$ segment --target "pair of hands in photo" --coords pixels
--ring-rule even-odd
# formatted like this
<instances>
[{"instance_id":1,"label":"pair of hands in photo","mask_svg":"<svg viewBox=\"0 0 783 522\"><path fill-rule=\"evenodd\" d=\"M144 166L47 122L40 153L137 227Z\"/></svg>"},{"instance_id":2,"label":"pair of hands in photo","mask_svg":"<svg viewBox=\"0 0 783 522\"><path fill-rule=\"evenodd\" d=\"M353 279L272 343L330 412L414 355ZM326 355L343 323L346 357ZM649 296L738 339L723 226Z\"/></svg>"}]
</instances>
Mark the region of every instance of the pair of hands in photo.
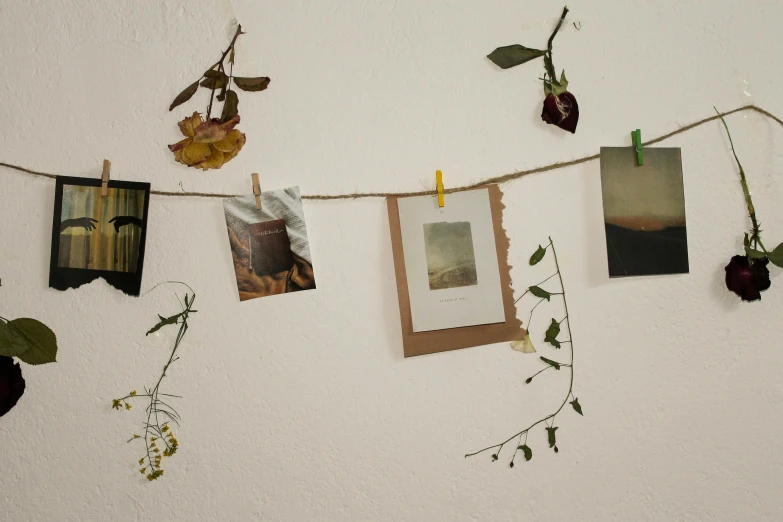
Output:
<instances>
[{"instance_id":1,"label":"pair of hands in photo","mask_svg":"<svg viewBox=\"0 0 783 522\"><path fill-rule=\"evenodd\" d=\"M80 227L89 232L96 228L95 222L96 223L100 222L95 219L87 217L80 218L77 218L65 220L61 222L61 233L70 227ZM119 233L121 227L128 225L134 225L140 228L142 227L143 223L141 219L133 216L117 216L108 221L114 226L116 232Z\"/></svg>"}]
</instances>

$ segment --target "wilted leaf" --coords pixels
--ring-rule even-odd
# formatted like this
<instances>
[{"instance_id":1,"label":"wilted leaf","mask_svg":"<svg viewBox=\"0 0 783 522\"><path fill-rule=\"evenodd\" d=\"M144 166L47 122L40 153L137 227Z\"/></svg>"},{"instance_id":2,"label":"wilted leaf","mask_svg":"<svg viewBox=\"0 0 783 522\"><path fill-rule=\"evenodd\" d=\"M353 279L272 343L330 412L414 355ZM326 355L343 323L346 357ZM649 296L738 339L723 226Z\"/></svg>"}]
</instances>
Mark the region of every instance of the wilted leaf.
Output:
<instances>
[{"instance_id":1,"label":"wilted leaf","mask_svg":"<svg viewBox=\"0 0 783 522\"><path fill-rule=\"evenodd\" d=\"M507 69L524 63L531 60L545 55L546 51L528 48L517 44L497 48L487 56L492 62L503 69Z\"/></svg>"},{"instance_id":2,"label":"wilted leaf","mask_svg":"<svg viewBox=\"0 0 783 522\"><path fill-rule=\"evenodd\" d=\"M271 80L269 77L257 77L253 78L241 77L234 77L233 80L236 86L245 91L256 92L265 90L268 86Z\"/></svg>"},{"instance_id":3,"label":"wilted leaf","mask_svg":"<svg viewBox=\"0 0 783 522\"><path fill-rule=\"evenodd\" d=\"M746 253L749 258L754 259L762 259L768 256L768 254L764 252L754 249L750 248L746 248Z\"/></svg>"},{"instance_id":4,"label":"wilted leaf","mask_svg":"<svg viewBox=\"0 0 783 522\"><path fill-rule=\"evenodd\" d=\"M220 71L216 71L212 70L207 72L203 81L201 81L200 85L208 89L213 90L219 89L226 85L228 81L228 76L224 73Z\"/></svg>"},{"instance_id":5,"label":"wilted leaf","mask_svg":"<svg viewBox=\"0 0 783 522\"><path fill-rule=\"evenodd\" d=\"M577 413L583 416L583 413L580 405L577 398L574 398L574 400L570 402L570 403L574 409Z\"/></svg>"},{"instance_id":6,"label":"wilted leaf","mask_svg":"<svg viewBox=\"0 0 783 522\"><path fill-rule=\"evenodd\" d=\"M160 322L157 324L144 335L148 335L157 331L163 327L167 325L176 324L182 313L180 313L173 316L166 318L159 315Z\"/></svg>"},{"instance_id":7,"label":"wilted leaf","mask_svg":"<svg viewBox=\"0 0 783 522\"><path fill-rule=\"evenodd\" d=\"M568 85L568 81L567 81L564 70L561 73L560 82L559 82L561 87L565 90L567 90Z\"/></svg>"},{"instance_id":8,"label":"wilted leaf","mask_svg":"<svg viewBox=\"0 0 783 522\"><path fill-rule=\"evenodd\" d=\"M531 448L526 445L522 445L517 448L522 451L524 455L524 457L526 461L530 461L532 457L532 452Z\"/></svg>"},{"instance_id":9,"label":"wilted leaf","mask_svg":"<svg viewBox=\"0 0 783 522\"><path fill-rule=\"evenodd\" d=\"M544 55L544 61L545 69L550 81L555 85L557 85L557 80L554 69L552 61L549 55Z\"/></svg>"},{"instance_id":10,"label":"wilted leaf","mask_svg":"<svg viewBox=\"0 0 783 522\"><path fill-rule=\"evenodd\" d=\"M561 344L556 338L560 332L560 324L553 318L551 323L545 334L545 342L548 342L556 348L560 348Z\"/></svg>"},{"instance_id":11,"label":"wilted leaf","mask_svg":"<svg viewBox=\"0 0 783 522\"><path fill-rule=\"evenodd\" d=\"M29 347L25 339L18 333L4 322L0 319L0 356L17 357L26 351Z\"/></svg>"},{"instance_id":12,"label":"wilted leaf","mask_svg":"<svg viewBox=\"0 0 783 522\"><path fill-rule=\"evenodd\" d=\"M177 96L169 107L169 111L173 110L176 107L186 102L194 95L198 88L199 82L200 81L196 81L185 89Z\"/></svg>"},{"instance_id":13,"label":"wilted leaf","mask_svg":"<svg viewBox=\"0 0 783 522\"><path fill-rule=\"evenodd\" d=\"M783 243L779 244L774 250L768 253L768 259L774 264L779 267L783 268Z\"/></svg>"},{"instance_id":14,"label":"wilted leaf","mask_svg":"<svg viewBox=\"0 0 783 522\"><path fill-rule=\"evenodd\" d=\"M555 431L559 428L557 427L546 427L547 432L548 436L549 447L551 448L555 446L556 442L556 438Z\"/></svg>"},{"instance_id":15,"label":"wilted leaf","mask_svg":"<svg viewBox=\"0 0 783 522\"><path fill-rule=\"evenodd\" d=\"M57 348L56 337L53 331L41 322L34 319L25 318L21 318L8 322L8 327L13 330L24 339L29 348L18 356L19 359L29 364L34 365L44 364L56 361Z\"/></svg>"},{"instance_id":16,"label":"wilted leaf","mask_svg":"<svg viewBox=\"0 0 783 522\"><path fill-rule=\"evenodd\" d=\"M559 370L561 365L557 362L542 356L541 355L540 359L551 366L554 367L555 370Z\"/></svg>"},{"instance_id":17,"label":"wilted leaf","mask_svg":"<svg viewBox=\"0 0 783 522\"><path fill-rule=\"evenodd\" d=\"M549 301L552 294L541 288L537 286L532 286L528 289L530 293L537 297L545 299Z\"/></svg>"},{"instance_id":18,"label":"wilted leaf","mask_svg":"<svg viewBox=\"0 0 783 522\"><path fill-rule=\"evenodd\" d=\"M529 262L530 266L536 265L538 263L545 257L546 250L539 245L537 250L531 255Z\"/></svg>"},{"instance_id":19,"label":"wilted leaf","mask_svg":"<svg viewBox=\"0 0 783 522\"><path fill-rule=\"evenodd\" d=\"M230 120L238 114L238 97L235 91L231 90L227 90L225 94L225 100L221 116L220 122L224 123Z\"/></svg>"}]
</instances>

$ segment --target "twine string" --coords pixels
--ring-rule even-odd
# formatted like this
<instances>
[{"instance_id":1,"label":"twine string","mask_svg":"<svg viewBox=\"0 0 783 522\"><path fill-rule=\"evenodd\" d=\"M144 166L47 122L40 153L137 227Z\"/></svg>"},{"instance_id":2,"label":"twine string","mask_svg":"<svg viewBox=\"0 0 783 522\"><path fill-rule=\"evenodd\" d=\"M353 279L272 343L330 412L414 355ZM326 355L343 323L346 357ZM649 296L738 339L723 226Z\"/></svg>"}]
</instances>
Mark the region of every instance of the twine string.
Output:
<instances>
[{"instance_id":1,"label":"twine string","mask_svg":"<svg viewBox=\"0 0 783 522\"><path fill-rule=\"evenodd\" d=\"M469 190L485 184L501 184L518 179L528 175L561 169L593 161L600 158L600 153L562 162L557 162L529 169L483 179L477 182L466 185L444 189L444 193L454 193ZM722 113L716 114L681 127L671 132L643 142L642 146L649 146L660 142L726 116L745 111L752 111L772 120L783 127L783 120L769 112L757 106L750 104ZM303 194L301 199L316 200L330 200L376 198L417 196L437 194L435 190L425 190L410 192L372 192L341 194ZM152 195L167 197L224 198L236 197L246 194L232 194L182 191L178 192L151 190ZM38 171L12 164L0 162L0 166L15 170L36 177L56 179L58 175Z\"/></svg>"}]
</instances>

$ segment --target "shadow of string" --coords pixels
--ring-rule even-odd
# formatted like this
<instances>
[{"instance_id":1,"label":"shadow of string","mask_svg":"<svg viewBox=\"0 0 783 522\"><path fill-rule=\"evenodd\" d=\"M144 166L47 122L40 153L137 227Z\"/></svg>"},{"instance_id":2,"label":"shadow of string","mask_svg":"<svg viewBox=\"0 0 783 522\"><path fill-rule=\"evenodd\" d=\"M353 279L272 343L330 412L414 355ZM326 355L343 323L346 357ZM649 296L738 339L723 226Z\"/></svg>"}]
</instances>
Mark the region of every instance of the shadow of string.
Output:
<instances>
[{"instance_id":1,"label":"shadow of string","mask_svg":"<svg viewBox=\"0 0 783 522\"><path fill-rule=\"evenodd\" d=\"M559 162L502 175L486 178L471 184L444 189L444 193L455 193L464 191L488 184L501 184L516 180L528 175L561 169L593 161L600 158L600 152L565 162ZM716 114L681 127L674 131L643 142L643 147L655 144L726 116L745 111L752 111L772 120L783 127L783 120L769 112L757 106L750 104L725 112ZM410 192L375 192L336 194L303 194L301 199L312 200L334 200L397 197L432 195L436 194L435 189ZM234 194L180 191L176 192L151 190L151 195L170 197L213 198L211 199L237 197L247 194ZM17 165L0 162L0 166L15 170L31 176L56 179L58 175L33 170Z\"/></svg>"}]
</instances>

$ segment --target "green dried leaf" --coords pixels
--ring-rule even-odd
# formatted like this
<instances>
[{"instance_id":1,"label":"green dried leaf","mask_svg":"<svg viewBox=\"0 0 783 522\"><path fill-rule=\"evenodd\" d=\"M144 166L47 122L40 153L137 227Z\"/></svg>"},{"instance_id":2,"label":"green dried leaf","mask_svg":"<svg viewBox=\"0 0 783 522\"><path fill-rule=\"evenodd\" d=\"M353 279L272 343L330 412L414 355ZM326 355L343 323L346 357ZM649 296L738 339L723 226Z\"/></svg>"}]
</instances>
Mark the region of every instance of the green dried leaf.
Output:
<instances>
[{"instance_id":1,"label":"green dried leaf","mask_svg":"<svg viewBox=\"0 0 783 522\"><path fill-rule=\"evenodd\" d=\"M18 333L4 322L0 320L0 356L17 357L29 349L29 347L25 339Z\"/></svg>"},{"instance_id":2,"label":"green dried leaf","mask_svg":"<svg viewBox=\"0 0 783 522\"><path fill-rule=\"evenodd\" d=\"M555 433L558 428L559 427L546 427L548 438L549 446L550 448L555 447L556 441L556 437Z\"/></svg>"},{"instance_id":3,"label":"green dried leaf","mask_svg":"<svg viewBox=\"0 0 783 522\"><path fill-rule=\"evenodd\" d=\"M570 403L574 409L577 413L583 416L583 413L580 405L577 398L574 398L574 400L570 402Z\"/></svg>"},{"instance_id":4,"label":"green dried leaf","mask_svg":"<svg viewBox=\"0 0 783 522\"><path fill-rule=\"evenodd\" d=\"M200 85L208 89L213 90L219 89L225 86L228 82L228 76L221 71L210 70L205 73L205 77L203 81L201 81Z\"/></svg>"},{"instance_id":5,"label":"green dried leaf","mask_svg":"<svg viewBox=\"0 0 783 522\"><path fill-rule=\"evenodd\" d=\"M552 345L556 348L560 348L561 344L556 338L559 334L561 330L560 328L560 324L553 318L551 323L545 334L545 341Z\"/></svg>"},{"instance_id":6,"label":"green dried leaf","mask_svg":"<svg viewBox=\"0 0 783 522\"><path fill-rule=\"evenodd\" d=\"M540 359L551 366L556 370L560 370L561 365L557 362L542 356L541 355Z\"/></svg>"},{"instance_id":7,"label":"green dried leaf","mask_svg":"<svg viewBox=\"0 0 783 522\"><path fill-rule=\"evenodd\" d=\"M518 450L521 450L523 453L526 461L530 461L532 457L532 451L530 447L529 448L526 444L518 447Z\"/></svg>"},{"instance_id":8,"label":"green dried leaf","mask_svg":"<svg viewBox=\"0 0 783 522\"><path fill-rule=\"evenodd\" d=\"M551 56L545 53L544 57L544 61L545 69L550 81L554 84L557 84L557 80L555 72L551 58Z\"/></svg>"},{"instance_id":9,"label":"green dried leaf","mask_svg":"<svg viewBox=\"0 0 783 522\"><path fill-rule=\"evenodd\" d=\"M25 339L28 349L18 356L19 359L29 364L34 365L44 364L56 361L57 348L56 337L53 331L41 322L34 319L22 318L8 322L8 327Z\"/></svg>"},{"instance_id":10,"label":"green dried leaf","mask_svg":"<svg viewBox=\"0 0 783 522\"><path fill-rule=\"evenodd\" d=\"M781 243L772 251L768 253L768 259L774 264L779 267L783 268L783 243Z\"/></svg>"},{"instance_id":11,"label":"green dried leaf","mask_svg":"<svg viewBox=\"0 0 783 522\"><path fill-rule=\"evenodd\" d=\"M532 286L528 289L531 294L537 297L544 299L548 301L550 300L552 294L545 290L537 286Z\"/></svg>"},{"instance_id":12,"label":"green dried leaf","mask_svg":"<svg viewBox=\"0 0 783 522\"><path fill-rule=\"evenodd\" d=\"M224 103L220 121L224 123L228 121L232 118L237 115L238 111L238 97L235 91L231 90L227 90L225 94L225 101Z\"/></svg>"},{"instance_id":13,"label":"green dried leaf","mask_svg":"<svg viewBox=\"0 0 783 522\"><path fill-rule=\"evenodd\" d=\"M546 249L539 245L537 250L532 254L529 261L529 265L532 266L538 264L544 257L546 253Z\"/></svg>"},{"instance_id":14,"label":"green dried leaf","mask_svg":"<svg viewBox=\"0 0 783 522\"><path fill-rule=\"evenodd\" d=\"M743 243L746 248L750 246L750 241L749 237L747 233L745 233Z\"/></svg>"},{"instance_id":15,"label":"green dried leaf","mask_svg":"<svg viewBox=\"0 0 783 522\"><path fill-rule=\"evenodd\" d=\"M497 48L487 56L492 62L503 69L507 69L527 62L538 57L545 56L546 51L528 48L517 44Z\"/></svg>"},{"instance_id":16,"label":"green dried leaf","mask_svg":"<svg viewBox=\"0 0 783 522\"><path fill-rule=\"evenodd\" d=\"M746 248L746 255L751 259L762 259L768 256L768 254L764 252L754 249L747 247Z\"/></svg>"},{"instance_id":17,"label":"green dried leaf","mask_svg":"<svg viewBox=\"0 0 783 522\"><path fill-rule=\"evenodd\" d=\"M178 319L184 314L180 313L173 316L166 318L162 316L158 316L160 320L158 324L157 324L144 335L148 335L155 332L159 330L164 326L168 325L177 324Z\"/></svg>"},{"instance_id":18,"label":"green dried leaf","mask_svg":"<svg viewBox=\"0 0 783 522\"><path fill-rule=\"evenodd\" d=\"M271 80L269 77L256 77L252 78L244 77L234 77L233 80L237 87L245 91L256 92L265 90L268 86Z\"/></svg>"},{"instance_id":19,"label":"green dried leaf","mask_svg":"<svg viewBox=\"0 0 783 522\"><path fill-rule=\"evenodd\" d=\"M176 107L186 102L194 95L198 88L199 82L200 81L196 81L181 92L174 100L169 107L169 111L173 110Z\"/></svg>"}]
</instances>

